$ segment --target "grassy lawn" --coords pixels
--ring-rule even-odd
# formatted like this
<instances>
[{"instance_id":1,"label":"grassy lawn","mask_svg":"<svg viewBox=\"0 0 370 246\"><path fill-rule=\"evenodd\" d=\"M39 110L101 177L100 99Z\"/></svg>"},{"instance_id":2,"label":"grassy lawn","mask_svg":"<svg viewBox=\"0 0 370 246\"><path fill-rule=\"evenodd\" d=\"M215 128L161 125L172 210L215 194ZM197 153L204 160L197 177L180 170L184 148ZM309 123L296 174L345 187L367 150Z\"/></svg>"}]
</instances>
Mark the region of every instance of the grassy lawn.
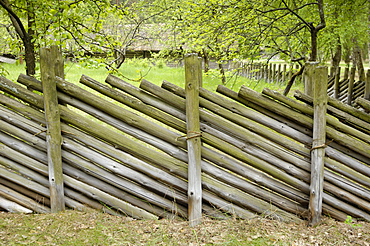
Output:
<instances>
[{"instance_id":1,"label":"grassy lawn","mask_svg":"<svg viewBox=\"0 0 370 246\"><path fill-rule=\"evenodd\" d=\"M185 75L183 67L167 67L162 61L155 64L152 61L140 59L133 59L125 62L119 70L119 71L123 76L120 77L134 85L139 86L139 82L141 79L145 79L157 85L161 85L162 81L166 80L183 88L185 83ZM70 62L65 64L65 72L66 80L77 83L83 74L101 82L103 82L109 73L107 69L91 61L83 64ZM232 72L229 72L225 86L237 92L241 86L245 85L259 92L261 92L265 87L278 91L282 93L285 87L285 84L279 83L267 83L264 81L255 81L239 76L234 75ZM217 87L221 82L218 70L213 70L208 73L203 75L203 87L211 91L215 91ZM1 64L10 74L5 76L12 81L16 81L20 73L25 73L25 65L7 64ZM291 92L297 89L301 90L304 88L300 82L292 86Z\"/></svg>"}]
</instances>

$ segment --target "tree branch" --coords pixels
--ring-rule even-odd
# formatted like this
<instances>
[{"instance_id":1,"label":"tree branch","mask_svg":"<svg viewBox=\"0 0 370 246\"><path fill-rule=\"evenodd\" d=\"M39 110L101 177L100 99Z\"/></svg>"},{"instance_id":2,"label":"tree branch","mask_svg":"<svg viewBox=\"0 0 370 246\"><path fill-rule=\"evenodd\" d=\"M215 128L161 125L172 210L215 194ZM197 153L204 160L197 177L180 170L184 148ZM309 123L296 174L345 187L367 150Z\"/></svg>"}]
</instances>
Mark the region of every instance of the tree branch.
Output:
<instances>
[{"instance_id":1,"label":"tree branch","mask_svg":"<svg viewBox=\"0 0 370 246\"><path fill-rule=\"evenodd\" d=\"M6 10L10 17L14 27L15 27L16 31L22 40L26 40L24 39L29 37L24 27L22 22L16 13L12 10L8 1L9 0L0 0L0 6L2 7Z\"/></svg>"}]
</instances>

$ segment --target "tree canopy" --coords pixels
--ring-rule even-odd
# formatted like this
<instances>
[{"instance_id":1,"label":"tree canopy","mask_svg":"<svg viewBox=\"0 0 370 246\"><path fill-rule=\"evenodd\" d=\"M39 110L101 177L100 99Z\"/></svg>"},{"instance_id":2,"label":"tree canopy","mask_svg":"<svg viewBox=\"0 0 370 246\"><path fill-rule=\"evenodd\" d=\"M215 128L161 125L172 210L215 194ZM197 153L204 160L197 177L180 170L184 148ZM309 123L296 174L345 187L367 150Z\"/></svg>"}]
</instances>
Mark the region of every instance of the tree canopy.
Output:
<instances>
[{"instance_id":1,"label":"tree canopy","mask_svg":"<svg viewBox=\"0 0 370 246\"><path fill-rule=\"evenodd\" d=\"M258 0L155 0L148 1L122 0L109 1L105 0L61 0L57 1L25 0L16 1L8 0L0 0L1 13L0 18L0 27L9 34L2 37L3 44L0 48L2 53L23 52L27 63L27 73L33 74L35 56L39 47L54 44L60 45L64 50L75 55L81 54L88 55L99 53L110 53L109 57L114 57L122 62L126 51L136 39L146 39L139 30L146 24L158 25L150 31L162 32L165 26L168 33L164 41L173 49L197 52L205 57L211 57L221 64L225 61L233 59L246 60L269 59L277 55L287 61L331 61L336 67L342 59L347 63L351 61L360 68L368 46L370 0L280 0L276 1ZM111 60L107 65L111 66L114 62Z\"/></svg>"}]
</instances>

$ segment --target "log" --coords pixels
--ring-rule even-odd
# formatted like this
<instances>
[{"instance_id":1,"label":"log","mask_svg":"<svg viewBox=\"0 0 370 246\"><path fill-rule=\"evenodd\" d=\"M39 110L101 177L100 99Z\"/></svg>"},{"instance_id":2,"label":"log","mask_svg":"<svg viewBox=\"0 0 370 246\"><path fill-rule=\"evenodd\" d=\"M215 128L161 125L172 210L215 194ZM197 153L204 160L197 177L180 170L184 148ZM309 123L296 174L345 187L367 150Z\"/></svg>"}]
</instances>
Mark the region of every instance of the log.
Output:
<instances>
[{"instance_id":1,"label":"log","mask_svg":"<svg viewBox=\"0 0 370 246\"><path fill-rule=\"evenodd\" d=\"M238 210L241 210L237 208L239 207L238 206L234 206L222 208L222 206L220 206L220 209L224 210L222 211L232 212L234 208ZM216 196L210 194L206 197L209 197L213 199L210 201L208 201L212 204L217 204L217 200L218 200ZM245 217L250 217L252 216L248 215L247 211L243 211L245 212L243 213ZM121 141L122 144L120 145L125 146L125 141ZM26 111L30 110L28 108L24 108L25 112ZM87 123L87 128L90 129L90 125L88 124ZM169 162L167 162L165 161L160 163L167 163L172 164ZM174 167L170 165L170 168L172 168ZM159 152L154 153L157 155L158 153ZM210 209L206 207L206 209L207 209L209 210ZM108 136L106 135L102 134L104 135L102 136ZM29 115L32 117L32 114ZM142 153L141 151L138 153ZM156 160L155 158L152 160ZM17 88L20 89L21 91L21 88ZM114 135L115 137L115 134L111 134ZM122 140L122 138L119 139ZM116 143L113 144L116 145ZM110 139L112 138L107 138ZM141 149L142 151L142 148Z\"/></svg>"},{"instance_id":2,"label":"log","mask_svg":"<svg viewBox=\"0 0 370 246\"><path fill-rule=\"evenodd\" d=\"M227 176L228 180L227 182L232 183L235 185L239 186L241 185L241 181L232 176L228 175L226 172L222 172L225 174L219 176L219 178L223 178L224 180ZM94 129L98 129L96 130L100 132L104 130L103 129L97 125L92 128ZM187 158L185 153L181 154L182 158L181 160L186 161ZM105 119L109 118L111 116L107 115L103 116L105 117L101 116L100 118ZM74 116L67 117L72 119L76 119L78 118L77 114L76 116L72 117ZM202 162L202 168L211 167L210 165L204 166L203 163L205 162ZM84 129L87 130L91 131L91 123L90 123L88 128ZM269 201L271 200L271 195L268 196L270 197L266 199ZM248 189L253 191L257 188L255 187L252 189ZM181 176L186 177L183 172ZM63 113L64 111L62 110L62 116L63 118ZM295 209L296 205L295 205L291 207L294 207ZM160 145L165 145L165 143L164 143ZM159 147L164 147L162 146L156 146ZM178 154L177 157L180 157ZM273 200L276 201L277 201L277 199ZM216 172L220 172L219 170ZM281 204L280 202L277 203ZM175 150L176 149L172 150L175 151ZM215 173L215 171L212 172ZM167 149L162 149L165 150Z\"/></svg>"},{"instance_id":3,"label":"log","mask_svg":"<svg viewBox=\"0 0 370 246\"><path fill-rule=\"evenodd\" d=\"M261 107L272 109L275 113L279 114L292 121L310 129L312 129L312 118L308 116L302 114L298 112L294 111L290 108L260 94L252 90L245 86L242 86L238 93L239 97L240 97L259 105Z\"/></svg>"},{"instance_id":4,"label":"log","mask_svg":"<svg viewBox=\"0 0 370 246\"><path fill-rule=\"evenodd\" d=\"M64 152L62 156L70 161L68 162L75 164L83 162L86 164L82 167L87 170L93 175L94 171L100 176L105 178L103 179L109 178L110 182L114 184L120 184L120 188L124 187L142 198L150 201L154 204L158 204L157 200L160 201L163 208L170 208L174 205L169 201L167 205L163 203L164 201L161 196L151 195L151 192L142 190L139 186L136 186L132 183L117 177L99 168L94 168L95 166L88 162L76 157L74 158L69 154ZM147 185L152 188L162 189L162 192L167 192L175 195L175 199L181 200L186 204L186 198L184 197L176 196L176 192L173 190L167 191L167 186L155 185L153 184L154 180L150 182L146 176L129 172L129 169L122 170L122 165L119 169L120 164L109 160L109 159L102 156L98 157L93 157L87 148L82 149L82 151L78 151L83 147L73 143L66 139L64 142L63 146L72 144L73 147L68 148L86 157L89 159L99 163L109 168L112 166L116 173L118 173L127 177L135 178L135 176L139 176L139 181L137 178L136 181L149 184ZM27 145L15 139L3 135L1 140L6 141L6 144L11 144L17 148L20 151L42 162L47 163L44 152L32 150L32 148L27 148ZM17 157L19 159L27 160L33 163L32 166L40 172L45 174L45 167L27 157L21 157L15 151L8 148L6 151L10 157ZM98 184L102 185L102 183L97 180L91 183L91 179L86 178L90 183L91 185ZM75 172L70 171L66 173L73 176ZM119 197L120 192L117 191L115 195ZM69 166L65 166L64 169L70 170ZM76 176L81 177L82 173ZM181 209L177 213L181 214ZM86 155L86 153L90 153L90 155ZM34 174L29 176L31 177L35 175ZM162 209L160 213L163 213Z\"/></svg>"},{"instance_id":5,"label":"log","mask_svg":"<svg viewBox=\"0 0 370 246\"><path fill-rule=\"evenodd\" d=\"M156 119L165 124L178 130L182 130L186 128L185 122L179 119L168 114L165 114L160 110L154 107L149 107L142 101L133 97L126 95L115 90L88 77L83 75L80 80L81 83L93 89L118 101L127 105L128 106ZM107 79L110 78L114 80L118 78L113 79L110 74Z\"/></svg>"},{"instance_id":6,"label":"log","mask_svg":"<svg viewBox=\"0 0 370 246\"><path fill-rule=\"evenodd\" d=\"M361 107L365 109L366 112L369 112L370 110L370 99L367 99L361 98L360 97L355 100L356 104L360 105Z\"/></svg>"},{"instance_id":7,"label":"log","mask_svg":"<svg viewBox=\"0 0 370 246\"><path fill-rule=\"evenodd\" d=\"M166 104L163 103L163 101L152 95L116 77L112 75L108 75L108 76L105 81L106 83L110 84L113 88L117 88L120 90L137 98L141 101L146 105L150 105L161 110L166 112L170 115L174 116L184 121L186 120L185 115L183 111L179 110L175 107L171 107L170 105ZM126 104L127 103L123 101L119 101L121 102Z\"/></svg>"},{"instance_id":8,"label":"log","mask_svg":"<svg viewBox=\"0 0 370 246\"><path fill-rule=\"evenodd\" d=\"M368 123L370 123L370 114L368 114L358 109L354 108L351 106L347 105L340 101L332 98L328 98L328 103L329 105L339 109L347 113L364 121Z\"/></svg>"},{"instance_id":9,"label":"log","mask_svg":"<svg viewBox=\"0 0 370 246\"><path fill-rule=\"evenodd\" d=\"M218 128L223 129L234 132L234 128L241 126L249 130L254 133L258 133L252 136L249 132L245 132L238 135L248 139L258 139L258 142L268 142L267 140L261 141L260 135L271 141L270 143L262 146L281 158L292 163L296 163L299 166L304 165L301 158L296 157L293 154L285 155L285 152L280 152L281 148L279 146L269 147L269 145L274 145L271 142L277 143L279 145L302 154L301 151L307 154L307 150L305 148L301 148L299 152L296 142L286 138L282 138L281 134L277 134L273 131L269 131L262 127L253 120L257 118L261 121L268 122L268 117L264 117L255 113L250 110L245 111L239 107L241 105L232 104L231 102L223 101L218 97L217 100L215 94L201 88L200 93L201 96L200 101L200 106L222 117L215 117L208 114L205 110L201 110L202 119L214 125L222 125ZM164 82L162 86L168 90L178 95L183 95L183 90L177 86ZM240 110L249 117L243 117L238 115L240 111ZM231 124L223 119L225 118L235 123L236 125ZM205 98L214 98L214 102ZM149 89L149 85L142 86ZM230 107L234 110L225 110ZM280 123L276 128L281 127ZM302 138L302 133L298 135ZM231 111L237 111L237 114ZM228 126L233 129L227 129ZM274 123L274 122L267 124L270 125ZM257 141L253 143L257 145ZM274 148L278 150L273 151ZM164 98L165 94L161 97ZM242 129L238 131L244 131Z\"/></svg>"},{"instance_id":10,"label":"log","mask_svg":"<svg viewBox=\"0 0 370 246\"><path fill-rule=\"evenodd\" d=\"M244 141L246 137L250 136L252 143L258 145L262 142L262 143L267 140L261 140L262 138L259 136L255 134L245 131L245 129L233 124L230 122L224 121L224 123L222 127L222 129L227 129L227 133L233 132L231 133L235 134L235 129L241 130L239 131L243 133L241 133L237 134L238 137ZM178 97L176 102L175 97L171 97L169 93L164 91L152 84L147 83L149 82L144 82L144 85L142 82L141 87L142 87L152 92L152 93L156 92L158 92L154 94L160 97L165 101L167 102L171 101L172 104L178 104L180 105L179 99ZM216 125L220 123L220 120L222 123L222 118L220 117L215 117L214 115L210 114L203 110L201 110L201 117L203 117L206 113L207 121L208 122L212 122L212 125ZM279 152L271 146L277 147L272 143L271 144L267 144L262 147L267 148L267 149L275 154ZM203 138L207 143L211 143L215 141L209 141L207 140L209 135L207 135L203 134ZM231 124L234 128L230 131L228 128ZM202 128L204 127L202 123ZM260 141L255 140L260 139Z\"/></svg>"},{"instance_id":11,"label":"log","mask_svg":"<svg viewBox=\"0 0 370 246\"><path fill-rule=\"evenodd\" d=\"M156 206L155 204L163 204L165 199L159 196L159 200L153 201L153 193L147 190L143 200L127 192L127 185L128 181L113 175L108 172L93 166L92 164L76 156L64 152L63 155L69 157L66 162L71 165L64 164L63 171L70 177L77 181L82 183L85 188L81 187L76 187L74 188L92 199L102 202L108 206L126 215L129 211L129 216L139 219L154 219L151 216L170 218L179 215L185 216L187 214L182 211L186 210L178 204L176 208L172 203L165 208L165 206L161 207ZM90 189L86 189L86 187L90 187L94 189L98 189L102 193L90 193ZM143 189L139 188L137 193L139 197L143 197ZM67 181L66 181L66 185L75 185ZM80 170L78 170L83 168L84 172ZM75 167L71 167L73 163ZM168 211L173 212L172 215Z\"/></svg>"},{"instance_id":12,"label":"log","mask_svg":"<svg viewBox=\"0 0 370 246\"><path fill-rule=\"evenodd\" d=\"M88 192L96 188L89 189L91 188L86 188L86 185L83 185L83 187L76 187L75 184L76 184L75 179L63 175L66 185L73 188L85 193L87 195L91 197L96 199L97 197L102 196L105 203L113 206L117 206L120 204L119 208L129 214L136 218L150 218L151 216L141 210L136 208L125 202L117 200L117 198L112 197L104 192L97 192L93 195ZM18 151L22 151L27 153L28 155L32 155L33 158L39 159L45 163L44 165L39 162L34 161L34 166L33 168L38 170L46 176L47 174L47 166L44 166L47 162L46 156L42 159L40 158L43 154L36 151L30 152L27 148L23 146L23 147L17 149ZM46 192L38 186L35 187L38 187L38 191L43 191L42 195L48 196L48 193L44 193ZM77 171L71 172L67 165L64 169L65 170L69 171L68 174L71 175ZM11 157L16 158L13 151ZM23 144L19 143L14 146L20 146ZM24 154L22 159L28 158ZM69 199L66 198L66 204L68 204ZM18 140L13 139L12 142L17 142ZM77 177L82 176L81 172ZM135 216L134 214L136 210L137 214ZM90 176L89 180L92 181ZM109 198L110 197L113 199L109 200ZM1 138L4 139L4 137ZM17 154L20 155L20 153ZM96 179L95 182L96 184Z\"/></svg>"},{"instance_id":13,"label":"log","mask_svg":"<svg viewBox=\"0 0 370 246\"><path fill-rule=\"evenodd\" d=\"M216 164L229 169L257 183L276 191L280 190L283 194L288 196L295 200L303 202L308 199L306 198L300 199L288 186L284 187L281 187L281 183L277 183L272 179L266 176L260 172L256 172L256 170L247 166L236 160L225 155L219 155L221 154L210 149L203 147L202 150L202 154L203 158L207 159ZM108 76L107 80L116 87L127 92L132 92L129 94L134 94L137 98L146 103L150 104L151 102L150 97L146 94L137 90L130 85L116 78L113 80L108 78L112 76ZM156 101L156 107L163 108L165 112L166 110L165 108L166 104ZM275 168L268 166L265 170L270 170ZM224 148L228 150L231 146L230 145ZM207 136L203 136L203 138L207 139ZM169 113L171 111L166 111Z\"/></svg>"},{"instance_id":14,"label":"log","mask_svg":"<svg viewBox=\"0 0 370 246\"><path fill-rule=\"evenodd\" d=\"M66 139L63 144L63 148L69 151L72 151L81 156L97 164L96 166L79 158L75 157L73 158L71 154L67 152L63 152L63 156L67 159L70 164L85 170L89 170L89 174L114 185L140 198L169 211L173 210L173 201L178 201L179 203L186 204L187 200L185 194L182 194L170 187L166 186L139 173L133 171L119 163L109 159L91 150ZM184 214L181 210L181 206L179 206L179 211L173 211L184 217ZM112 172L108 172L97 166L98 165ZM164 197L170 197L172 201L162 198ZM125 179L120 178L120 176L125 177ZM97 186L101 189L103 187Z\"/></svg>"},{"instance_id":15,"label":"log","mask_svg":"<svg viewBox=\"0 0 370 246\"><path fill-rule=\"evenodd\" d=\"M96 188L79 181L68 176L64 176L65 182L68 182L72 186L76 187L76 189L93 198L101 201L120 210L123 213L131 217L141 219L150 219L154 220L158 219L158 217L142 209L135 207L130 204L112 196L104 192L103 192Z\"/></svg>"},{"instance_id":16,"label":"log","mask_svg":"<svg viewBox=\"0 0 370 246\"><path fill-rule=\"evenodd\" d=\"M49 213L51 212L50 208L47 207L40 204L32 199L5 186L0 184L0 197L7 199L16 203L35 212L40 213Z\"/></svg>"},{"instance_id":17,"label":"log","mask_svg":"<svg viewBox=\"0 0 370 246\"><path fill-rule=\"evenodd\" d=\"M340 144L355 151L361 155L365 156L367 158L355 157L362 159L366 164L368 159L369 161L368 155L370 147L369 143L370 139L369 135L358 130L352 128L336 120L331 117L327 117L327 122L334 127L327 127L327 133L329 137L336 140ZM309 97L299 92L295 92L295 97L308 102L312 102L312 98ZM337 108L341 110L345 109L337 104L335 107L340 106ZM364 127L366 128L368 124L364 123ZM344 110L345 112L350 113L348 110ZM328 98L328 102L332 99ZM344 135L342 132L348 133ZM349 134L355 137L348 136ZM340 131L335 130L339 129ZM359 139L363 141L359 141Z\"/></svg>"},{"instance_id":18,"label":"log","mask_svg":"<svg viewBox=\"0 0 370 246\"><path fill-rule=\"evenodd\" d=\"M41 150L46 150L46 142L37 137L36 136L27 134L28 132L17 127L14 127L14 125L6 122L7 121L0 120L0 130L6 132L13 134L11 135L22 136L22 140L35 147L36 149Z\"/></svg>"},{"instance_id":19,"label":"log","mask_svg":"<svg viewBox=\"0 0 370 246\"><path fill-rule=\"evenodd\" d=\"M100 116L99 118L107 120L108 117L110 117L106 115L104 116ZM166 143L162 143L161 146L163 147L165 144ZM150 138L149 137L149 135L148 137L143 140ZM163 149L161 149L165 151L167 150ZM82 105L79 105L80 109L81 107L80 106ZM78 104L74 104L75 106ZM182 160L184 160L183 158ZM69 102L70 104L70 101ZM86 111L86 108L85 109Z\"/></svg>"},{"instance_id":20,"label":"log","mask_svg":"<svg viewBox=\"0 0 370 246\"><path fill-rule=\"evenodd\" d=\"M28 90L23 87L16 84L9 80L4 77L0 76L0 89L5 92L26 102L33 106L37 107L38 109L42 109L44 108L43 101L43 97ZM5 96L1 94L1 96L5 97L7 96ZM42 121L45 122L45 119Z\"/></svg>"},{"instance_id":21,"label":"log","mask_svg":"<svg viewBox=\"0 0 370 246\"><path fill-rule=\"evenodd\" d=\"M91 132L91 129L100 128L97 126L91 127L92 125L92 123L88 124L87 123L88 127L84 128L86 127L82 128ZM78 118L77 116L72 116L72 115L66 118L68 118L68 122L69 121L73 119L74 120ZM62 118L64 113L64 111L65 110L61 110ZM105 117L100 117L106 119L107 117L107 115L103 116ZM108 140L108 139L105 140L111 141L113 139ZM79 119L80 122L83 119ZM101 136L101 131L99 131L100 133ZM105 136L106 136L106 134L104 134ZM235 180L234 183L236 183ZM72 123L71 121L70 123ZM103 137L105 138L107 137L105 137ZM126 144L127 146L127 143Z\"/></svg>"},{"instance_id":22,"label":"log","mask_svg":"<svg viewBox=\"0 0 370 246\"><path fill-rule=\"evenodd\" d=\"M370 158L370 146L367 144L370 140L369 136L358 131L350 128L339 122L334 120L327 117L328 122L332 125L341 129L345 129L351 132L356 132L356 135L362 138L366 141L366 143L357 140L342 133L332 127L327 127L327 133L329 138L333 139L337 142L357 152L361 153L365 156ZM292 120L296 117L301 119L295 119L307 127L312 128L312 119L307 116L303 115L288 108L276 102L269 99L264 98L246 87L243 86L239 93L240 96L253 101L260 104L260 106L264 106L270 108L274 108L274 110L287 117Z\"/></svg>"},{"instance_id":23,"label":"log","mask_svg":"<svg viewBox=\"0 0 370 246\"><path fill-rule=\"evenodd\" d=\"M348 126L345 124L331 117L327 116L326 119L327 123L333 127L334 129L348 134L360 139L366 143L370 143L370 136L367 134ZM312 104L313 100L312 98L297 91L295 94L295 97L305 101L311 104ZM312 108L308 107L304 110L301 111L307 114L312 115L313 111ZM295 108L296 109L301 110L301 108L297 107L298 103L292 104L294 103L289 103L286 99L284 102L288 104L290 106ZM274 95L270 92L265 92L276 99L280 98L278 99L285 100L280 97L276 95L278 93L274 93ZM370 124L367 123L361 120L358 120L357 122L361 122L364 124L363 128L367 128ZM352 116L347 114L343 114L346 118L346 120L351 121ZM333 111L334 107L333 107L328 106L328 110ZM352 120L352 122L356 122L356 121L357 120ZM354 144L357 145L361 143L359 143Z\"/></svg>"},{"instance_id":24,"label":"log","mask_svg":"<svg viewBox=\"0 0 370 246\"><path fill-rule=\"evenodd\" d=\"M259 112L288 126L300 132L304 133L309 136L312 136L312 130L286 118L277 113L274 112L270 110L260 106L253 102L239 97L238 93L229 89L225 86L219 85L217 88L217 92L238 102L246 106L247 107Z\"/></svg>"},{"instance_id":25,"label":"log","mask_svg":"<svg viewBox=\"0 0 370 246\"><path fill-rule=\"evenodd\" d=\"M10 212L15 213L32 213L32 210L31 210L12 201L5 198L0 195L0 207L4 208L5 209Z\"/></svg>"},{"instance_id":26,"label":"log","mask_svg":"<svg viewBox=\"0 0 370 246\"><path fill-rule=\"evenodd\" d=\"M30 198L37 202L37 203L45 206L50 207L50 199L37 193L32 191L26 187L24 187L12 182L5 179L1 179L0 182L2 184L17 192ZM0 158L3 159L0 161L3 161L4 158ZM6 160L9 161L11 160Z\"/></svg>"},{"instance_id":27,"label":"log","mask_svg":"<svg viewBox=\"0 0 370 246\"><path fill-rule=\"evenodd\" d=\"M248 104L250 102L244 102L239 98L238 98L236 93L229 90L227 88L219 87L221 93L227 96L232 98L237 101L243 102ZM331 158L339 157L343 158L346 156L337 151L333 150L333 148L328 147L327 150L327 154L330 149L330 153ZM296 140L299 141L305 144L309 144L311 140L311 138L307 136L305 138L304 136L299 139ZM351 184L357 187L352 189L347 186L346 187L346 188L351 190L352 194L353 193L359 190L363 189L363 188L357 185ZM272 97L277 99L277 97L275 97L276 93L272 91L268 90L264 90L264 94L265 93ZM356 169L357 170L364 170L363 166L359 162ZM352 167L356 161L352 159L353 160L348 160L347 164L348 163L353 163ZM333 166L334 163L329 159L326 159L326 162L330 162ZM362 191L361 195L363 198L365 194L367 194L368 193ZM236 113L240 113L241 111L237 108L235 108ZM266 124L265 122L264 124L269 127L273 127L272 126L268 124L268 120ZM230 110L231 110L236 106L232 105ZM361 182L360 180L360 183L365 184L367 184L367 182ZM341 184L341 182L337 182L337 185ZM256 117L256 122L259 118ZM340 178L336 174L337 178L336 179ZM255 107L257 111L259 109ZM334 107L329 107L329 109ZM362 177L362 181L364 177Z\"/></svg>"}]
</instances>

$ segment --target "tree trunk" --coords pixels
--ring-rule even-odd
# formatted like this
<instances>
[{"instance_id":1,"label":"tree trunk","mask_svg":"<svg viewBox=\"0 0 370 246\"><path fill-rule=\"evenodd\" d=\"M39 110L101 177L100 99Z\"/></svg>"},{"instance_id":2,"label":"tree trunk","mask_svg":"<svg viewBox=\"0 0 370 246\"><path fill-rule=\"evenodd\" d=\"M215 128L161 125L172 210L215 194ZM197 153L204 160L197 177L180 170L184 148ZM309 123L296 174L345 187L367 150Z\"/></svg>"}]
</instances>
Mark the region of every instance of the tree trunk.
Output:
<instances>
[{"instance_id":1,"label":"tree trunk","mask_svg":"<svg viewBox=\"0 0 370 246\"><path fill-rule=\"evenodd\" d=\"M308 23L308 27L310 28L311 38L311 55L309 61L317 61L317 35L320 30L326 27L325 17L324 12L324 5L323 0L317 0L317 4L320 18L320 22L315 28L314 25L312 23Z\"/></svg>"},{"instance_id":2,"label":"tree trunk","mask_svg":"<svg viewBox=\"0 0 370 246\"><path fill-rule=\"evenodd\" d=\"M25 54L26 70L26 74L31 76L35 74L36 65L35 58L35 52L34 45L31 40L31 36L30 38L27 34L27 38L23 39L22 39L25 49Z\"/></svg>"},{"instance_id":3,"label":"tree trunk","mask_svg":"<svg viewBox=\"0 0 370 246\"><path fill-rule=\"evenodd\" d=\"M316 28L311 28L311 55L309 61L317 61L317 32Z\"/></svg>"},{"instance_id":4,"label":"tree trunk","mask_svg":"<svg viewBox=\"0 0 370 246\"><path fill-rule=\"evenodd\" d=\"M332 68L333 66L335 70L333 71L336 71L336 69L340 64L340 63L342 56L342 47L341 42L339 37L338 36L335 52L332 58Z\"/></svg>"},{"instance_id":5,"label":"tree trunk","mask_svg":"<svg viewBox=\"0 0 370 246\"><path fill-rule=\"evenodd\" d=\"M25 50L26 71L27 75L34 75L35 73L35 66L36 68L35 60L35 56L34 45L32 41L32 36L26 31L24 26L18 15L13 11L8 0L0 0L0 6L2 7L6 10L17 33L21 39L23 43ZM29 24L32 24L34 20L33 19L35 18L29 18ZM31 26L28 30L32 30ZM33 31L31 31L31 34L33 34Z\"/></svg>"},{"instance_id":6,"label":"tree trunk","mask_svg":"<svg viewBox=\"0 0 370 246\"><path fill-rule=\"evenodd\" d=\"M344 48L344 61L347 67L350 67L351 57L351 49L352 48L348 47L348 45L346 45L342 48Z\"/></svg>"},{"instance_id":7,"label":"tree trunk","mask_svg":"<svg viewBox=\"0 0 370 246\"><path fill-rule=\"evenodd\" d=\"M209 71L209 60L207 51L204 49L203 50L204 66L204 71L205 73Z\"/></svg>"},{"instance_id":8,"label":"tree trunk","mask_svg":"<svg viewBox=\"0 0 370 246\"><path fill-rule=\"evenodd\" d=\"M224 85L226 85L226 78L224 69L222 63L219 63L218 66L219 66L219 70L221 75L222 83Z\"/></svg>"},{"instance_id":9,"label":"tree trunk","mask_svg":"<svg viewBox=\"0 0 370 246\"><path fill-rule=\"evenodd\" d=\"M365 81L365 75L363 61L362 56L361 49L357 43L357 40L354 40L354 43L355 45L353 49L353 66L357 68L359 75L359 80L361 81Z\"/></svg>"},{"instance_id":10,"label":"tree trunk","mask_svg":"<svg viewBox=\"0 0 370 246\"><path fill-rule=\"evenodd\" d=\"M35 15L33 3L32 1L28 2L27 3L27 13L28 29L26 34L25 35L26 40L22 41L24 42L25 50L26 70L27 75L34 75L35 73L36 66L35 61L35 43L32 39L37 36L36 35L36 31Z\"/></svg>"}]
</instances>

